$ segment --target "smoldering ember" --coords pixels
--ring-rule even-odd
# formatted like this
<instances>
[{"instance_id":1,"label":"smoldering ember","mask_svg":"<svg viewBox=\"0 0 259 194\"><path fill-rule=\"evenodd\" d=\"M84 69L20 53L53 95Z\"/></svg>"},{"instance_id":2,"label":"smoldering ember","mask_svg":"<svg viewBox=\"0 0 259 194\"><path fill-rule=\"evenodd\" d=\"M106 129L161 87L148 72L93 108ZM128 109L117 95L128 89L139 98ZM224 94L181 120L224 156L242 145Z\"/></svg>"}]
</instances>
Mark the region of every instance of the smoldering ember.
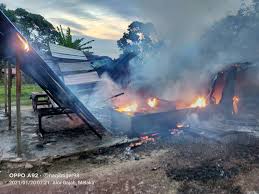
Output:
<instances>
[{"instance_id":1,"label":"smoldering ember","mask_svg":"<svg viewBox=\"0 0 259 194\"><path fill-rule=\"evenodd\" d=\"M259 101L259 0L178 1L174 0L110 1L38 1L6 0L0 4L0 174L0 194L29 193L199 193L259 193L259 113L258 109Z\"/></svg>"}]
</instances>

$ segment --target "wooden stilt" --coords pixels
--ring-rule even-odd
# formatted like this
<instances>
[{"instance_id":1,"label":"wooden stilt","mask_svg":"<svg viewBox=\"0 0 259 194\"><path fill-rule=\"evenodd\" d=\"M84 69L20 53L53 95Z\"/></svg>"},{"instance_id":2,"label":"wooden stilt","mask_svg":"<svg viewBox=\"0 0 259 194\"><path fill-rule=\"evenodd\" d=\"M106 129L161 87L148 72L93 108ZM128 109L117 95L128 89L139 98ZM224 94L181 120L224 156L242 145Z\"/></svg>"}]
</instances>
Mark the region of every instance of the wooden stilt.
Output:
<instances>
[{"instance_id":1,"label":"wooden stilt","mask_svg":"<svg viewBox=\"0 0 259 194\"><path fill-rule=\"evenodd\" d=\"M2 72L4 70L5 66L3 58L1 61L0 72L0 78L1 80L3 78L4 80ZM3 66L3 70L2 69Z\"/></svg>"},{"instance_id":2,"label":"wooden stilt","mask_svg":"<svg viewBox=\"0 0 259 194\"><path fill-rule=\"evenodd\" d=\"M12 117L11 102L11 96L12 80L12 73L11 64L7 61L8 73L7 78L9 79L7 79L8 97L8 129L11 130L12 128Z\"/></svg>"},{"instance_id":3,"label":"wooden stilt","mask_svg":"<svg viewBox=\"0 0 259 194\"><path fill-rule=\"evenodd\" d=\"M7 81L8 83L7 76L7 68L6 64L4 60L2 60L2 62L4 69L4 74L3 78L4 82L4 96L5 94L4 98L5 104L4 103L5 109L5 115L7 116L8 115L7 108L7 94L8 96L7 89Z\"/></svg>"},{"instance_id":4,"label":"wooden stilt","mask_svg":"<svg viewBox=\"0 0 259 194\"><path fill-rule=\"evenodd\" d=\"M17 148L16 146L17 156L20 157L21 155L21 151L22 153L21 146L21 113L20 106L21 88L21 73L20 68L21 70L20 63L18 56L16 59L16 116L17 120L16 123L17 127L16 132Z\"/></svg>"}]
</instances>

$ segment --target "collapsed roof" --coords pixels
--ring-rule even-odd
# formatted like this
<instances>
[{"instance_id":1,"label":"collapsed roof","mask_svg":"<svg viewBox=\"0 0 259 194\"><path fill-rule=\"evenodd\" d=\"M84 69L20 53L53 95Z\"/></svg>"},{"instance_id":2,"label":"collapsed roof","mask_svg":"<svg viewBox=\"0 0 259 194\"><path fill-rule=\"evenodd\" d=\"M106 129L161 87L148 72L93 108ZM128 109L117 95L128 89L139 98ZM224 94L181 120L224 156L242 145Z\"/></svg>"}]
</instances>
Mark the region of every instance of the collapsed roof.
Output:
<instances>
[{"instance_id":1,"label":"collapsed roof","mask_svg":"<svg viewBox=\"0 0 259 194\"><path fill-rule=\"evenodd\" d=\"M21 68L23 72L29 76L47 93L58 106L68 108L74 111L90 128L97 135L101 138L105 134L106 130L100 122L96 118L87 108L80 100L63 81L48 64L48 59L43 59L31 46L29 51L27 53L21 48L22 40L26 41L21 34L5 15L4 13L0 11L0 56L4 58L9 58L9 60L18 59L21 64ZM56 53L57 55L60 53Z\"/></svg>"}]
</instances>

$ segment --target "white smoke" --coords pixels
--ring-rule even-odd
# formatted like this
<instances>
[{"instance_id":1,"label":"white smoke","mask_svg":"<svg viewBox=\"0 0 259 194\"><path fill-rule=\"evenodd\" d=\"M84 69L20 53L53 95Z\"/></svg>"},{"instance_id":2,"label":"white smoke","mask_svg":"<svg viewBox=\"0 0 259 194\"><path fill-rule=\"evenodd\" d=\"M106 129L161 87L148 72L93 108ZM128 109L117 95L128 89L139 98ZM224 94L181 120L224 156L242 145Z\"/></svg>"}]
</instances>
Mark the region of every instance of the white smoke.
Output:
<instances>
[{"instance_id":1,"label":"white smoke","mask_svg":"<svg viewBox=\"0 0 259 194\"><path fill-rule=\"evenodd\" d=\"M141 65L132 65L132 87L140 88L147 86L152 87L155 94L162 98L170 100L183 99L189 99L200 93L205 92L207 88L203 86L208 86L208 82L212 73L219 71L223 64L217 64L219 61L210 61L210 64L205 64L201 56L200 43L200 39L204 32L208 30L213 24L228 15L236 14L241 5L241 0L191 0L164 0L160 1L154 0L144 0L138 2L141 12L141 16L145 21L152 22L155 26L162 40L166 40L167 46L157 54L144 59L145 63ZM200 91L200 87L205 90Z\"/></svg>"},{"instance_id":2,"label":"white smoke","mask_svg":"<svg viewBox=\"0 0 259 194\"><path fill-rule=\"evenodd\" d=\"M235 14L239 9L241 5L241 0L194 0L159 0L161 1L153 0L143 0L137 2L140 7L142 17L151 22L155 25L158 31L162 37L171 41L172 45L178 47L178 46L182 47L183 45L196 40L199 39L203 32L207 29L217 21L228 15Z\"/></svg>"}]
</instances>

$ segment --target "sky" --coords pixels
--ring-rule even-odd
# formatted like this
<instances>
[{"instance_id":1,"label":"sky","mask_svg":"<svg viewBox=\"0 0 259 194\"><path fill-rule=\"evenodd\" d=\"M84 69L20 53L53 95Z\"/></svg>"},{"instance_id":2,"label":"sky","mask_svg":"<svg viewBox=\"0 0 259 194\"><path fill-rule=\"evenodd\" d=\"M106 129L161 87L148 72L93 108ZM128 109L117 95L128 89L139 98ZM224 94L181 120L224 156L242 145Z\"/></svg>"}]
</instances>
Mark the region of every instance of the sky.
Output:
<instances>
[{"instance_id":1,"label":"sky","mask_svg":"<svg viewBox=\"0 0 259 194\"><path fill-rule=\"evenodd\" d=\"M162 37L168 39L176 45L180 45L196 39L209 27L216 21L227 15L235 13L240 6L241 0L158 0L84 0L2 0L1 2L7 5L7 8L12 9L19 7L23 8L33 13L37 13L42 15L55 26L60 25L71 27L72 32L77 36L84 36L90 39L94 38L96 40L93 44L93 51L100 55L107 55L113 57L118 57L119 51L116 42L123 34L127 29L128 25L135 20L145 21L150 21L154 23Z\"/></svg>"}]
</instances>

